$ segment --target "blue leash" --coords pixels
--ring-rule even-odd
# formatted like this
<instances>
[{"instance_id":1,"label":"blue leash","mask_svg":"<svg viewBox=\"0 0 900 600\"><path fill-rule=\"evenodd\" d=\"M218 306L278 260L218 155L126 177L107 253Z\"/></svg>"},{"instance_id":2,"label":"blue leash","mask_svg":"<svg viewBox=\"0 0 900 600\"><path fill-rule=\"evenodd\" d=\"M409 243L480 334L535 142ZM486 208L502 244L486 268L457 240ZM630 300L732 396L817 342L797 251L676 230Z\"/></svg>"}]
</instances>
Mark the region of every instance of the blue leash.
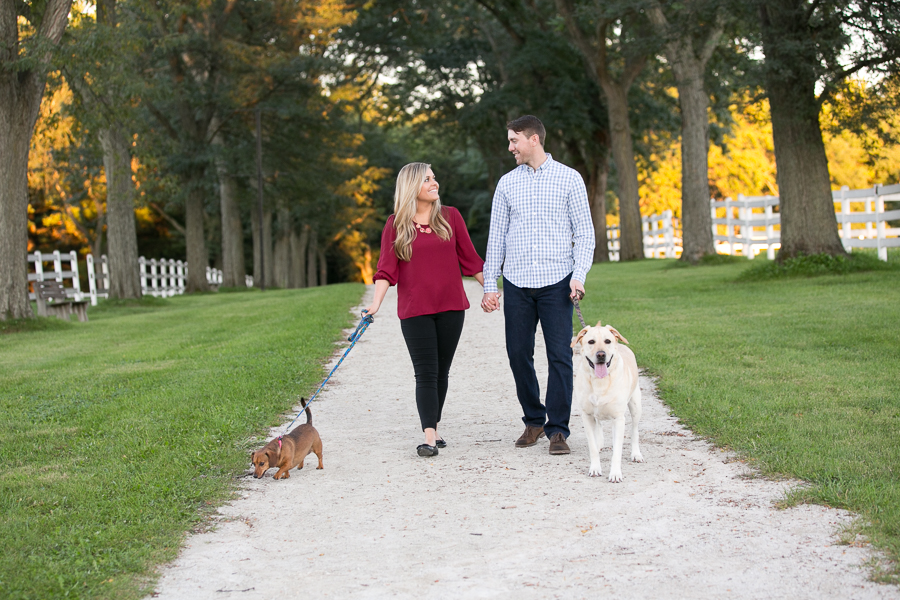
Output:
<instances>
[{"instance_id":1,"label":"blue leash","mask_svg":"<svg viewBox=\"0 0 900 600\"><path fill-rule=\"evenodd\" d=\"M306 404L288 426L284 434L278 437L279 441L286 434L301 415L315 399L328 381L349 353L370 324L374 323L374 316L369 314L364 310L360 321L355 330L348 339L351 343L337 363Z\"/></svg>"}]
</instances>

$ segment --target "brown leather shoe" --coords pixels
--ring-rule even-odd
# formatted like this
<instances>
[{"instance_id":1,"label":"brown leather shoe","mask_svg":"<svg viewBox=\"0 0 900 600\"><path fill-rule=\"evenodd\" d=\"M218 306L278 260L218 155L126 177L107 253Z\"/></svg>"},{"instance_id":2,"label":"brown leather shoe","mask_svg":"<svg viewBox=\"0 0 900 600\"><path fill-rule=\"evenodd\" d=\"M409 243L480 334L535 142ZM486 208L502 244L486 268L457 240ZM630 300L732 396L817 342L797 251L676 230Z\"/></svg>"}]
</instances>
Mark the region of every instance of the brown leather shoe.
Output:
<instances>
[{"instance_id":1,"label":"brown leather shoe","mask_svg":"<svg viewBox=\"0 0 900 600\"><path fill-rule=\"evenodd\" d=\"M560 455L569 454L571 451L562 433L555 433L550 439L549 454L554 455Z\"/></svg>"},{"instance_id":2,"label":"brown leather shoe","mask_svg":"<svg viewBox=\"0 0 900 600\"><path fill-rule=\"evenodd\" d=\"M525 431L515 443L515 447L520 448L529 447L535 445L540 438L545 436L545 434L542 427L526 426Z\"/></svg>"}]
</instances>

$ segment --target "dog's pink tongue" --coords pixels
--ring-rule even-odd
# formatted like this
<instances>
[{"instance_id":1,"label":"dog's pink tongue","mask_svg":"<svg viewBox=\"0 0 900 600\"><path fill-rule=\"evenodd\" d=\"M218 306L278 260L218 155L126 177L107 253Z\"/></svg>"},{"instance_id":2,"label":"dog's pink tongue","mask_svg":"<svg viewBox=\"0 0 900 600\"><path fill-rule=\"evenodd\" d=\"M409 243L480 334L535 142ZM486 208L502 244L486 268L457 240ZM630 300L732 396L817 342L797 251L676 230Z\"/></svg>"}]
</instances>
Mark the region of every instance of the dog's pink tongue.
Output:
<instances>
[{"instance_id":1,"label":"dog's pink tongue","mask_svg":"<svg viewBox=\"0 0 900 600\"><path fill-rule=\"evenodd\" d=\"M608 374L607 364L601 362L596 364L594 369L595 375L599 378L605 378Z\"/></svg>"}]
</instances>

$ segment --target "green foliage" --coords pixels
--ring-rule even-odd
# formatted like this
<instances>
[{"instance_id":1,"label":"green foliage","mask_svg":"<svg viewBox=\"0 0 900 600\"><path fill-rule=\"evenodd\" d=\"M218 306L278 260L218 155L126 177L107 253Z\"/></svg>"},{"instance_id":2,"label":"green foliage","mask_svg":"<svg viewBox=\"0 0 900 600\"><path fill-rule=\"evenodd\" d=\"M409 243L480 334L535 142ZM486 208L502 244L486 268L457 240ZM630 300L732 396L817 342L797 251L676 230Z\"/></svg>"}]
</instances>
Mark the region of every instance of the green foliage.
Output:
<instances>
[{"instance_id":1,"label":"green foliage","mask_svg":"<svg viewBox=\"0 0 900 600\"><path fill-rule=\"evenodd\" d=\"M740 281L756 281L800 277L813 277L825 275L842 275L859 272L885 270L900 270L900 263L887 263L880 260L872 253L858 252L847 255L832 255L828 254L800 255L788 259L782 262L774 261L763 261L742 272L738 279Z\"/></svg>"},{"instance_id":2,"label":"green foliage","mask_svg":"<svg viewBox=\"0 0 900 600\"><path fill-rule=\"evenodd\" d=\"M741 264L669 270L663 260L594 265L588 277L582 310L589 321L599 318L617 328L630 341L640 366L658 378L660 395L682 423L719 446L734 451L767 476L796 478L808 483L785 498L786 503L802 501L848 509L860 515L859 529L893 561L875 575L886 581L900 582L900 488L897 484L900 461L900 398L895 367L900 359L895 323L900 322L900 270L889 270L736 284L732 283L746 267Z\"/></svg>"},{"instance_id":3,"label":"green foliage","mask_svg":"<svg viewBox=\"0 0 900 600\"><path fill-rule=\"evenodd\" d=\"M0 341L0 459L4 464L0 485L0 597L12 600L39 598L143 598L152 582L156 566L175 557L187 531L204 525L212 510L232 496L236 476L248 468L248 451L259 444L268 428L282 423L300 395L309 395L325 375L323 366L351 319L347 309L360 300L361 285L348 284L291 291L199 295L124 303L104 303L89 310L89 323L64 323L56 319L37 319Z\"/></svg>"}]
</instances>

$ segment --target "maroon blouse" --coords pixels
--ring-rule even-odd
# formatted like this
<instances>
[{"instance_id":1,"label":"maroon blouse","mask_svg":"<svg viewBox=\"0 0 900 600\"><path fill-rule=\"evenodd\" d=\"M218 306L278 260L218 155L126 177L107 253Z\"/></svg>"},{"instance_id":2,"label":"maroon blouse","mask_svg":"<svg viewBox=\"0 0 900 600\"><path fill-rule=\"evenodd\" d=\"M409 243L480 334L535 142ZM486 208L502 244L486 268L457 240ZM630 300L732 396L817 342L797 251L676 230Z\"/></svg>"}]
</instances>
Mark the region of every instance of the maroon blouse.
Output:
<instances>
[{"instance_id":1,"label":"maroon blouse","mask_svg":"<svg viewBox=\"0 0 900 600\"><path fill-rule=\"evenodd\" d=\"M449 240L443 241L434 233L417 232L412 244L412 258L409 262L398 260L393 246L397 235L394 226L395 214L389 217L382 234L380 256L373 280L386 280L392 286L397 284L398 298L398 317L402 319L448 311L466 310L470 306L463 288L461 275L472 276L482 271L484 262L475 250L462 217L456 208L444 206L441 211L453 231Z\"/></svg>"}]
</instances>

